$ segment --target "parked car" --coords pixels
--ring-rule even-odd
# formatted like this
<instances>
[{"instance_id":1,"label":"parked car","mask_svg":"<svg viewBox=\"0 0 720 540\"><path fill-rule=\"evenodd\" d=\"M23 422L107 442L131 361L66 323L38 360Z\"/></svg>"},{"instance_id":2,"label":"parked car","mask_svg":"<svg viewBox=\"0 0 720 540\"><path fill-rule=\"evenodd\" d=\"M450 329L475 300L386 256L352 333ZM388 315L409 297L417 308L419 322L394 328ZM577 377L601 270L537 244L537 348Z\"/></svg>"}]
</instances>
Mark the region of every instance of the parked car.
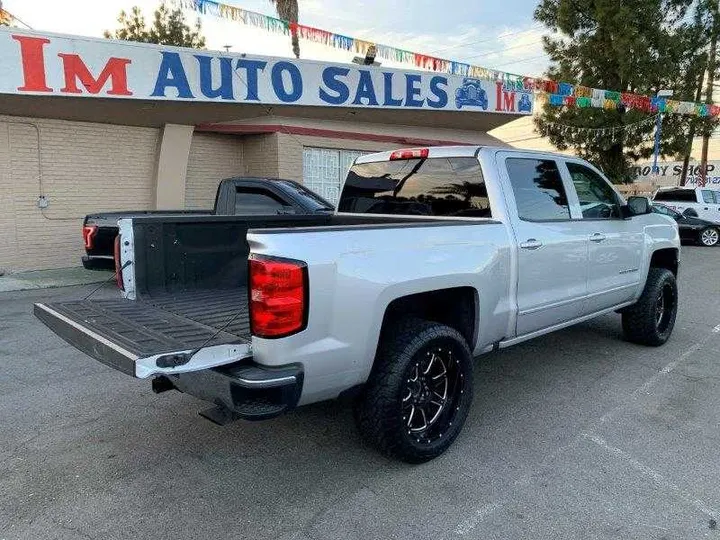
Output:
<instances>
[{"instance_id":1,"label":"parked car","mask_svg":"<svg viewBox=\"0 0 720 540\"><path fill-rule=\"evenodd\" d=\"M676 223L651 211L650 200L640 196L625 200L595 167L571 156L503 148L461 146L403 150L360 156L349 170L335 214L240 216L146 216L120 219L120 276L125 298L35 304L35 314L58 335L88 355L131 376L152 379L155 392L178 389L214 404L200 414L220 424L239 418L260 419L276 416L297 406L343 396L355 396L358 427L365 438L387 454L409 462L423 462L442 454L459 435L471 405L473 392L473 356L499 349L605 314L620 312L625 336L633 342L655 347L666 343L672 332L679 302L676 284L680 242ZM582 208L592 200L610 208L607 218L584 217Z\"/></svg>"},{"instance_id":2,"label":"parked car","mask_svg":"<svg viewBox=\"0 0 720 540\"><path fill-rule=\"evenodd\" d=\"M720 229L717 224L710 221L691 216L692 210L688 209L685 214L681 214L662 204L653 203L653 212L669 216L675 220L678 224L681 240L700 244L709 247L716 246L720 239Z\"/></svg>"},{"instance_id":3,"label":"parked car","mask_svg":"<svg viewBox=\"0 0 720 540\"><path fill-rule=\"evenodd\" d=\"M462 84L456 91L455 103L457 108L460 109L464 106L473 106L480 107L484 110L487 110L488 104L487 92L482 88L482 81L474 78L465 77Z\"/></svg>"},{"instance_id":4,"label":"parked car","mask_svg":"<svg viewBox=\"0 0 720 540\"><path fill-rule=\"evenodd\" d=\"M686 210L690 209L696 212L696 217L710 221L716 224L720 224L720 193L717 189L703 188L660 188L654 195L653 200L658 202L684 215Z\"/></svg>"},{"instance_id":5,"label":"parked car","mask_svg":"<svg viewBox=\"0 0 720 540\"><path fill-rule=\"evenodd\" d=\"M109 212L90 214L84 218L83 229L83 239L86 255L82 257L83 267L90 269L112 269L114 265L113 260L114 243L118 233L118 219L135 217L183 215L233 215L330 213L334 208L332 204L304 186L291 180L244 177L233 177L221 181L217 189L214 208L203 210L169 210Z\"/></svg>"}]
</instances>

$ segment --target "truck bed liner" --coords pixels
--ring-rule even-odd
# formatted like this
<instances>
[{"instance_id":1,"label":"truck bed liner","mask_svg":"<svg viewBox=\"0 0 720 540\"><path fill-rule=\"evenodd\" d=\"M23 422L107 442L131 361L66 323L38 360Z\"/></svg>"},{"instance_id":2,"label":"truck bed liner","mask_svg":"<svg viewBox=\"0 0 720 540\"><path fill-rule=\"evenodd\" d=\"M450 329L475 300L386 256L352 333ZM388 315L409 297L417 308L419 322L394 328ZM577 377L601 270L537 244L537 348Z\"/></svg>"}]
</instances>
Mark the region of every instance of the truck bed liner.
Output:
<instances>
[{"instance_id":1,"label":"truck bed liner","mask_svg":"<svg viewBox=\"0 0 720 540\"><path fill-rule=\"evenodd\" d=\"M202 345L231 319L236 319L207 344L208 346L232 343L249 343L251 339L249 327L249 314L246 287L234 289L185 291L177 294L163 294L135 301L122 299L110 300L85 300L61 302L38 306L40 310L47 308L88 329L140 358L147 357L161 353L193 349Z\"/></svg>"}]
</instances>

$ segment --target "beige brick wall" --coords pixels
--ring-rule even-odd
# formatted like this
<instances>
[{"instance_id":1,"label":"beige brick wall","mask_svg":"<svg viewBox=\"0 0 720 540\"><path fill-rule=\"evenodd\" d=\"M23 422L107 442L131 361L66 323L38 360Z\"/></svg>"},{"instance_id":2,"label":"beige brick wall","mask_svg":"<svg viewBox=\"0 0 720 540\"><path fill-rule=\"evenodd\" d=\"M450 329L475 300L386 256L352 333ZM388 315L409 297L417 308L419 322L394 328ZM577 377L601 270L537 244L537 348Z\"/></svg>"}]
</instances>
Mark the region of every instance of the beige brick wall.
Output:
<instances>
[{"instance_id":1,"label":"beige brick wall","mask_svg":"<svg viewBox=\"0 0 720 540\"><path fill-rule=\"evenodd\" d=\"M157 129L90 123L0 116L0 203L3 209L0 224L0 268L11 271L78 266L83 251L81 233L82 220L85 214L97 211L131 209L149 209L154 207L154 173L159 134ZM36 207L42 178L42 190L49 200L49 206L43 213ZM40 141L33 125L39 126Z\"/></svg>"},{"instance_id":2,"label":"beige brick wall","mask_svg":"<svg viewBox=\"0 0 720 540\"><path fill-rule=\"evenodd\" d=\"M186 181L185 203L187 208L198 209L213 208L218 183L225 178L244 174L243 163L243 139L239 136L210 133L201 133L195 132L193 136L188 161Z\"/></svg>"},{"instance_id":3,"label":"beige brick wall","mask_svg":"<svg viewBox=\"0 0 720 540\"><path fill-rule=\"evenodd\" d=\"M12 183L12 177L10 173L9 132L7 124L0 124L0 271L4 269L9 271L15 263L15 259L17 252L17 223L15 217L15 189Z\"/></svg>"},{"instance_id":4,"label":"beige brick wall","mask_svg":"<svg viewBox=\"0 0 720 540\"><path fill-rule=\"evenodd\" d=\"M244 154L243 152L244 170L246 175L251 176L268 177L275 178L280 176L278 169L279 139L278 134L273 133L269 134L250 135L243 137Z\"/></svg>"}]
</instances>

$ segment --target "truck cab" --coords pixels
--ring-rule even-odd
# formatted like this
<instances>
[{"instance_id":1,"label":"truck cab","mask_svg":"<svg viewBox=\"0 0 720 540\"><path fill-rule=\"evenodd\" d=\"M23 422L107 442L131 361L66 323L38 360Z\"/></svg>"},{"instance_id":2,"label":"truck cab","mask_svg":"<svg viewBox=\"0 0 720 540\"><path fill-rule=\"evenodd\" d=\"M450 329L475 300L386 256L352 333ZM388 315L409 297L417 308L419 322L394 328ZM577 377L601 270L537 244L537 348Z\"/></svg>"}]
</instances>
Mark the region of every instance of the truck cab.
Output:
<instances>
[{"instance_id":1,"label":"truck cab","mask_svg":"<svg viewBox=\"0 0 720 540\"><path fill-rule=\"evenodd\" d=\"M720 190L716 188L699 187L695 188L671 187L669 188L660 188L654 195L653 200L661 203L675 211L684 214L688 211L692 211L691 215L720 225Z\"/></svg>"}]
</instances>

